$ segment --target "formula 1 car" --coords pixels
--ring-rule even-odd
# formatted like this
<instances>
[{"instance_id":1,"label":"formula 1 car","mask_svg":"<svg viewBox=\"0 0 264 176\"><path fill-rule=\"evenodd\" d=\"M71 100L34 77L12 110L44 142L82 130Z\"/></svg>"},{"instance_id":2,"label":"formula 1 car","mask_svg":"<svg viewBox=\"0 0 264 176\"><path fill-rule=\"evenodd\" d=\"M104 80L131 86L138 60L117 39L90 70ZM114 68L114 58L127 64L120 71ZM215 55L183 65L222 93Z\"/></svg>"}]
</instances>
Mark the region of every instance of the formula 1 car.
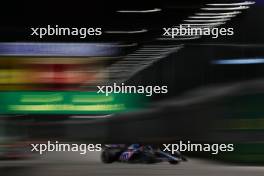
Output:
<instances>
[{"instance_id":1,"label":"formula 1 car","mask_svg":"<svg viewBox=\"0 0 264 176\"><path fill-rule=\"evenodd\" d=\"M103 163L123 162L130 163L147 163L145 164L157 163L166 161L170 163L171 164L177 164L181 161L187 161L187 159L181 153L173 154L173 155L169 153L161 151L159 148L148 145L140 145L136 144L128 145L130 146L119 144L115 144L117 145L104 145L103 150L101 154L101 159Z\"/></svg>"}]
</instances>

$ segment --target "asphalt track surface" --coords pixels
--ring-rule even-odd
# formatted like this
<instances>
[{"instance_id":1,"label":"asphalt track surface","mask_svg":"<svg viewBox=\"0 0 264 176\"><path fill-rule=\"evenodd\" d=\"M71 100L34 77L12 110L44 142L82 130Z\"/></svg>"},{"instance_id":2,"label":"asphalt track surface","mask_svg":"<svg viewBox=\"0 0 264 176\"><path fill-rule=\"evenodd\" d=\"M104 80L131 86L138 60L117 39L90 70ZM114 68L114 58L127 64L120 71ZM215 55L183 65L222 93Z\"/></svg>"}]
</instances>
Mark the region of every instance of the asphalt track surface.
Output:
<instances>
[{"instance_id":1,"label":"asphalt track surface","mask_svg":"<svg viewBox=\"0 0 264 176\"><path fill-rule=\"evenodd\" d=\"M100 161L100 153L96 152L92 152L86 155L82 155L75 153L50 153L40 157L36 157L33 159L21 161L0 161L0 176L88 176L92 175L113 176L168 176L174 175L179 176L264 176L264 167L256 166L242 166L226 165L210 161L195 159L189 159L189 161L181 163L177 165L171 165L167 163L151 164L127 164L123 163L103 164Z\"/></svg>"}]
</instances>

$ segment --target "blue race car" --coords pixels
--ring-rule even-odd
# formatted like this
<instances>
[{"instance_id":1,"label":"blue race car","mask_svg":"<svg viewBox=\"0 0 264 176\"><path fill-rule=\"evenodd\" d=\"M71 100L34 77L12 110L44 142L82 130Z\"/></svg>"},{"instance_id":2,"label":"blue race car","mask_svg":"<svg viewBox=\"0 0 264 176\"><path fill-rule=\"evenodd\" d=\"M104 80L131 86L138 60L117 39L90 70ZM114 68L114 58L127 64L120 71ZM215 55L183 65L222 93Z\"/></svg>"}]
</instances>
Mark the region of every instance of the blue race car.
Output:
<instances>
[{"instance_id":1,"label":"blue race car","mask_svg":"<svg viewBox=\"0 0 264 176\"><path fill-rule=\"evenodd\" d=\"M186 157L181 154L182 153L172 154L165 152L164 152L157 147L154 147L150 145L144 145L134 144L130 145L116 144L112 144L110 145L104 145L103 150L101 154L101 159L103 163L123 162L130 163L156 163L163 162L165 161L170 163L171 164L177 164L181 161L187 161Z\"/></svg>"}]
</instances>

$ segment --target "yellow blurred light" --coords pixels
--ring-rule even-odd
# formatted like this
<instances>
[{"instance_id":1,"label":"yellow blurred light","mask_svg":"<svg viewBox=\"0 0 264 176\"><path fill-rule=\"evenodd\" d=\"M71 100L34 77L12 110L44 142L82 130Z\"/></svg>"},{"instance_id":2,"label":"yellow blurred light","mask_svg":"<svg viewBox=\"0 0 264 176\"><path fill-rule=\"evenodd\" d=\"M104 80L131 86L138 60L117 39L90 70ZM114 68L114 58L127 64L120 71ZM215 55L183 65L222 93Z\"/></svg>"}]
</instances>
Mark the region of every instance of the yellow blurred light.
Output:
<instances>
[{"instance_id":1,"label":"yellow blurred light","mask_svg":"<svg viewBox=\"0 0 264 176\"><path fill-rule=\"evenodd\" d=\"M8 109L12 111L112 111L125 110L125 105L123 104L116 104L108 105L104 104L100 105L75 105L69 104L59 105L53 104L55 105L9 105L9 107Z\"/></svg>"},{"instance_id":2,"label":"yellow blurred light","mask_svg":"<svg viewBox=\"0 0 264 176\"><path fill-rule=\"evenodd\" d=\"M107 96L109 97L103 96L95 96L93 97L89 95L90 96L79 95L75 95L73 98L72 102L77 103L97 103L106 102L110 102L114 101L114 97L112 96Z\"/></svg>"},{"instance_id":3,"label":"yellow blurred light","mask_svg":"<svg viewBox=\"0 0 264 176\"><path fill-rule=\"evenodd\" d=\"M63 96L59 94L54 94L50 95L24 95L22 96L20 101L24 103L49 103L54 102L63 101Z\"/></svg>"}]
</instances>

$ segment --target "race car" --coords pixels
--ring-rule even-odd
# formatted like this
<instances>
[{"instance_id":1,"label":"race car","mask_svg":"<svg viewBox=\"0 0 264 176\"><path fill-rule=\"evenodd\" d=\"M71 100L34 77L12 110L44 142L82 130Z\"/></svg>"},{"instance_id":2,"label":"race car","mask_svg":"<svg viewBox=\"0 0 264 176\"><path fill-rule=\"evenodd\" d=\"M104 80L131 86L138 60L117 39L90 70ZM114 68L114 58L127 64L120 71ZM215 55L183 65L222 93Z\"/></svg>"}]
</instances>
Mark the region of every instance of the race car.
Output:
<instances>
[{"instance_id":1,"label":"race car","mask_svg":"<svg viewBox=\"0 0 264 176\"><path fill-rule=\"evenodd\" d=\"M184 156L180 153L172 154L165 152L164 152L157 147L154 147L150 145L144 145L134 144L130 145L118 144L113 144L111 145L104 145L103 150L101 154L101 159L103 163L123 162L130 163L144 163L148 164L155 163L163 162L165 161L170 163L171 164L177 164L182 161L187 161L186 157Z\"/></svg>"}]
</instances>

